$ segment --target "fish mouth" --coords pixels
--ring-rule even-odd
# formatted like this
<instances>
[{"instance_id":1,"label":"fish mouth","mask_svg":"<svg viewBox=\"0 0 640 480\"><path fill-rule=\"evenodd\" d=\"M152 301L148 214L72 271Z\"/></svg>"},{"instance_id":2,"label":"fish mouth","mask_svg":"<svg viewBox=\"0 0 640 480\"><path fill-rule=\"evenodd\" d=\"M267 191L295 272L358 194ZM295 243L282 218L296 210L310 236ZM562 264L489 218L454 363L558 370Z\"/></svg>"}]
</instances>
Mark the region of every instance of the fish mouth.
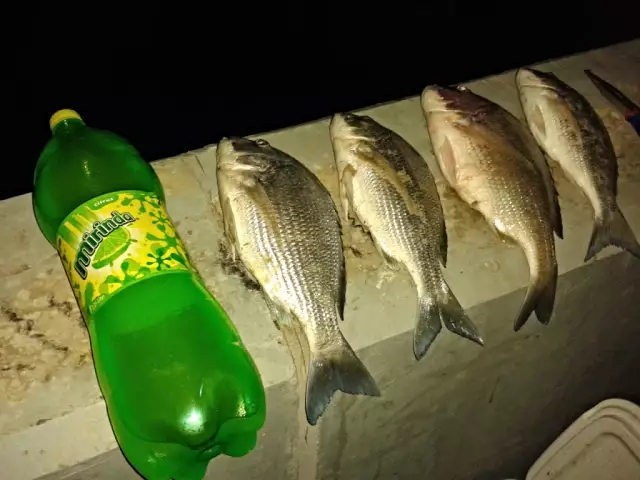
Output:
<instances>
[{"instance_id":1,"label":"fish mouth","mask_svg":"<svg viewBox=\"0 0 640 480\"><path fill-rule=\"evenodd\" d=\"M266 156L265 148L271 148L267 141L260 139L254 141L243 137L223 137L218 143L216 153L217 170L233 171L237 172L260 171L266 169L266 163L263 158Z\"/></svg>"},{"instance_id":2,"label":"fish mouth","mask_svg":"<svg viewBox=\"0 0 640 480\"><path fill-rule=\"evenodd\" d=\"M218 144L217 151L222 155L231 155L235 153L246 152L256 152L269 145L267 141L262 139L253 140L242 137L222 137Z\"/></svg>"},{"instance_id":3,"label":"fish mouth","mask_svg":"<svg viewBox=\"0 0 640 480\"><path fill-rule=\"evenodd\" d=\"M516 73L516 84L519 89L526 88L536 88L553 90L553 87L548 82L546 77L549 75L544 72L532 68L524 67L520 67Z\"/></svg>"},{"instance_id":4,"label":"fish mouth","mask_svg":"<svg viewBox=\"0 0 640 480\"><path fill-rule=\"evenodd\" d=\"M464 113L482 106L482 104L478 104L478 99L474 93L466 87L460 86L453 86L431 85L425 88L421 95L421 102L423 109L427 114L440 113Z\"/></svg>"},{"instance_id":5,"label":"fish mouth","mask_svg":"<svg viewBox=\"0 0 640 480\"><path fill-rule=\"evenodd\" d=\"M335 132L343 130L348 129L350 125L347 120L347 116L351 116L351 114L338 112L334 114L331 118L329 125L331 132Z\"/></svg>"},{"instance_id":6,"label":"fish mouth","mask_svg":"<svg viewBox=\"0 0 640 480\"><path fill-rule=\"evenodd\" d=\"M444 88L438 85L431 85L424 88L421 94L421 102L424 110L429 113L438 112L443 112L447 111L447 103L443 94Z\"/></svg>"},{"instance_id":7,"label":"fish mouth","mask_svg":"<svg viewBox=\"0 0 640 480\"><path fill-rule=\"evenodd\" d=\"M354 140L367 140L368 138L364 133L368 123L372 121L369 116L362 116L351 113L344 113L340 112L333 115L330 122L330 134L332 138L336 138Z\"/></svg>"},{"instance_id":8,"label":"fish mouth","mask_svg":"<svg viewBox=\"0 0 640 480\"><path fill-rule=\"evenodd\" d=\"M333 115L330 122L330 126L337 128L348 128L346 127L354 128L358 126L363 121L364 117L348 112L338 112Z\"/></svg>"},{"instance_id":9,"label":"fish mouth","mask_svg":"<svg viewBox=\"0 0 640 480\"><path fill-rule=\"evenodd\" d=\"M236 146L240 138L238 137L222 137L217 145L216 155L218 158L222 158L230 156L234 154L237 150Z\"/></svg>"}]
</instances>

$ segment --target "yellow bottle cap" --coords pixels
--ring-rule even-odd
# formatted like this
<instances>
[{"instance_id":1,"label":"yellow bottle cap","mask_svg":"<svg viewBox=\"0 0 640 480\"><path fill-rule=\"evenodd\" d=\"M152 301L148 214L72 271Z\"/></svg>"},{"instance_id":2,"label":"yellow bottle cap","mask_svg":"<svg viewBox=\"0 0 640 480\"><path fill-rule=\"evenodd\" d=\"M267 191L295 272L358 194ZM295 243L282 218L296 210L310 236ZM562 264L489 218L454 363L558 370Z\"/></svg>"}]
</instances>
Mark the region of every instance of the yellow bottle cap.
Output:
<instances>
[{"instance_id":1,"label":"yellow bottle cap","mask_svg":"<svg viewBox=\"0 0 640 480\"><path fill-rule=\"evenodd\" d=\"M71 119L77 119L82 120L80 116L76 111L69 109L63 109L56 112L51 116L50 121L50 128L53 132L53 130L57 124L63 121Z\"/></svg>"}]
</instances>

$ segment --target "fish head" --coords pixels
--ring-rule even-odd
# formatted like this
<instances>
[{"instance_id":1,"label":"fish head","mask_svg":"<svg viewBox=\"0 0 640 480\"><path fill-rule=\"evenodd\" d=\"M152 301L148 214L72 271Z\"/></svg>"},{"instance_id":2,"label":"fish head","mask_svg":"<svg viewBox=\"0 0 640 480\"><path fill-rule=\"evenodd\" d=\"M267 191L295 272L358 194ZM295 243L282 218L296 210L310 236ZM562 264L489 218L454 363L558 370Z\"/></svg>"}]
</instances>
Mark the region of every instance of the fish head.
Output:
<instances>
[{"instance_id":1,"label":"fish head","mask_svg":"<svg viewBox=\"0 0 640 480\"><path fill-rule=\"evenodd\" d=\"M274 149L266 140L260 139L254 141L243 137L221 138L218 144L216 153L217 165L218 170L222 170L251 173L262 173L272 168L277 160L277 156L273 155Z\"/></svg>"},{"instance_id":2,"label":"fish head","mask_svg":"<svg viewBox=\"0 0 640 480\"><path fill-rule=\"evenodd\" d=\"M330 134L333 139L359 141L370 141L387 131L382 126L370 117L365 115L359 115L351 113L337 113L332 118L330 124Z\"/></svg>"},{"instance_id":3,"label":"fish head","mask_svg":"<svg viewBox=\"0 0 640 480\"><path fill-rule=\"evenodd\" d=\"M433 85L425 88L421 96L421 104L427 123L427 127L434 155L446 180L453 186L456 184L456 172L460 165L470 160L467 146L469 138L481 135L486 121L498 107L484 98L477 95L465 87L453 87Z\"/></svg>"},{"instance_id":4,"label":"fish head","mask_svg":"<svg viewBox=\"0 0 640 480\"><path fill-rule=\"evenodd\" d=\"M454 87L433 85L425 88L421 96L421 104L430 134L434 134L439 130L468 130L475 125L483 125L492 114L501 108L492 102L474 93L466 87L458 86Z\"/></svg>"},{"instance_id":5,"label":"fish head","mask_svg":"<svg viewBox=\"0 0 640 480\"><path fill-rule=\"evenodd\" d=\"M281 160L277 150L272 147L265 139L252 140L240 137L221 138L216 151L218 186L221 191L233 186L243 188L250 188L267 180L272 173L277 169Z\"/></svg>"},{"instance_id":6,"label":"fish head","mask_svg":"<svg viewBox=\"0 0 640 480\"><path fill-rule=\"evenodd\" d=\"M469 91L463 88L449 87L437 85L431 85L423 89L420 101L427 124L427 129L431 143L431 147L442 174L451 186L455 184L455 163L454 149L456 145L464 145L467 143L459 140L463 134L461 129L469 125L469 116L468 112L473 110L475 98L469 95Z\"/></svg>"},{"instance_id":7,"label":"fish head","mask_svg":"<svg viewBox=\"0 0 640 480\"><path fill-rule=\"evenodd\" d=\"M525 67L517 69L516 76L516 85L519 90L527 88L535 90L546 89L556 90L558 79L553 73L541 71L536 69Z\"/></svg>"},{"instance_id":8,"label":"fish head","mask_svg":"<svg viewBox=\"0 0 640 480\"><path fill-rule=\"evenodd\" d=\"M516 74L516 84L523 112L532 134L540 144L545 145L548 133L545 118L551 119L560 115L569 115L562 92L562 87L554 74L529 68L519 68Z\"/></svg>"},{"instance_id":9,"label":"fish head","mask_svg":"<svg viewBox=\"0 0 640 480\"><path fill-rule=\"evenodd\" d=\"M369 116L352 114L353 113L337 113L333 115L330 124L330 135L337 165L340 171L348 164L357 161L358 153L364 151L369 151L374 149L376 140L386 133L386 129L379 124Z\"/></svg>"},{"instance_id":10,"label":"fish head","mask_svg":"<svg viewBox=\"0 0 640 480\"><path fill-rule=\"evenodd\" d=\"M449 117L456 118L467 118L484 111L488 109L492 106L486 99L475 94L467 88L462 86L456 86L452 87L448 86L433 85L425 88L422 93L421 98L422 108L427 116L431 115L448 114Z\"/></svg>"}]
</instances>

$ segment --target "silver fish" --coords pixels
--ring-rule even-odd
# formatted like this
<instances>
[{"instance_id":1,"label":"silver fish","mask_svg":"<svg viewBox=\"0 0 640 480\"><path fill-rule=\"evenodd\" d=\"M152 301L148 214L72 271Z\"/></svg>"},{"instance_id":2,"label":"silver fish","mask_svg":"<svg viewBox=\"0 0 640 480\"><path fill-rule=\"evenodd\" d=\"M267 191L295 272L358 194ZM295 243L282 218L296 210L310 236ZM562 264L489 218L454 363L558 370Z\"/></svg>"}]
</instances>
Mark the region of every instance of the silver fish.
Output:
<instances>
[{"instance_id":1,"label":"silver fish","mask_svg":"<svg viewBox=\"0 0 640 480\"><path fill-rule=\"evenodd\" d=\"M559 212L550 192L551 186L547 184L546 163L541 164L537 147L526 139L528 133L525 126L502 107L466 89L431 86L423 91L421 100L434 153L445 179L464 201L481 213L500 237L512 240L522 248L529 264L530 284L520 311L514 322L514 330L520 330L534 310L540 323L547 324L550 320L554 306L557 278L557 266L552 224L556 222L556 230L561 230Z\"/></svg>"},{"instance_id":2,"label":"silver fish","mask_svg":"<svg viewBox=\"0 0 640 480\"><path fill-rule=\"evenodd\" d=\"M618 171L616 154L609 135L603 123L589 102L578 92L551 73L543 72L528 68L522 68L517 71L516 81L522 107L531 132L549 158L559 163L563 171L582 191L591 203L594 213L594 228L584 261L588 260L606 246L615 245L640 258L640 246L634 234L619 208L616 200Z\"/></svg>"},{"instance_id":3,"label":"silver fish","mask_svg":"<svg viewBox=\"0 0 640 480\"><path fill-rule=\"evenodd\" d=\"M217 149L217 174L220 202L222 207L225 232L233 251L262 288L265 300L274 320L285 336L294 356L297 349L305 351L306 395L305 408L308 422L313 426L325 410L335 391L374 396L380 395L377 385L340 331L339 322L343 316L345 297L345 262L343 253L339 217L328 191L312 173L298 161L263 140L252 141L244 138L221 139Z\"/></svg>"},{"instance_id":4,"label":"silver fish","mask_svg":"<svg viewBox=\"0 0 640 480\"><path fill-rule=\"evenodd\" d=\"M353 217L369 232L378 250L388 264L394 267L401 264L408 270L417 289L418 299L418 311L414 334L414 354L417 360L422 358L444 325L451 331L481 345L483 341L475 326L467 316L445 280L440 267L446 265L447 241L443 212L434 179L425 161L416 150L401 137L368 117L351 114L335 114L330 122L330 133L341 186L341 198L346 217Z\"/></svg>"}]
</instances>

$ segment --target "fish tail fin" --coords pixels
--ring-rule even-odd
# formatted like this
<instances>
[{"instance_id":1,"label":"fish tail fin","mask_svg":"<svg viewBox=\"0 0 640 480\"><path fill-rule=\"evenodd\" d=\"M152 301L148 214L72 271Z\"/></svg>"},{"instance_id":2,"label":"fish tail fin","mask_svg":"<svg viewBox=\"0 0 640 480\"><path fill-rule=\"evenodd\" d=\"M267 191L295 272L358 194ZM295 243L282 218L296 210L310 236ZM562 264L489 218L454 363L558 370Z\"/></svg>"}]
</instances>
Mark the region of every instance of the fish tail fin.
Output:
<instances>
[{"instance_id":1,"label":"fish tail fin","mask_svg":"<svg viewBox=\"0 0 640 480\"><path fill-rule=\"evenodd\" d=\"M423 357L441 330L443 324L449 331L483 346L484 342L476 327L466 314L457 299L443 278L439 295L435 295L430 292L426 292L419 295L418 317L414 331L414 354L417 360Z\"/></svg>"},{"instance_id":2,"label":"fish tail fin","mask_svg":"<svg viewBox=\"0 0 640 480\"><path fill-rule=\"evenodd\" d=\"M595 220L593 231L587 252L584 261L586 262L606 246L613 245L619 247L640 258L640 245L627 221L616 204L611 212Z\"/></svg>"},{"instance_id":3,"label":"fish tail fin","mask_svg":"<svg viewBox=\"0 0 640 480\"><path fill-rule=\"evenodd\" d=\"M319 351L313 354L309 370L306 394L306 407L307 421L314 426L327 407L334 393L339 390L345 393L355 395L380 396L379 388L367 369L344 338L342 336L342 342L337 346Z\"/></svg>"},{"instance_id":4,"label":"fish tail fin","mask_svg":"<svg viewBox=\"0 0 640 480\"><path fill-rule=\"evenodd\" d=\"M532 275L531 283L527 290L524 300L519 313L514 323L514 331L521 329L530 317L531 313L535 312L537 318L542 324L547 325L550 321L553 312L555 301L558 271L556 263L552 268L546 269L545 274L541 274L540 271Z\"/></svg>"}]
</instances>

